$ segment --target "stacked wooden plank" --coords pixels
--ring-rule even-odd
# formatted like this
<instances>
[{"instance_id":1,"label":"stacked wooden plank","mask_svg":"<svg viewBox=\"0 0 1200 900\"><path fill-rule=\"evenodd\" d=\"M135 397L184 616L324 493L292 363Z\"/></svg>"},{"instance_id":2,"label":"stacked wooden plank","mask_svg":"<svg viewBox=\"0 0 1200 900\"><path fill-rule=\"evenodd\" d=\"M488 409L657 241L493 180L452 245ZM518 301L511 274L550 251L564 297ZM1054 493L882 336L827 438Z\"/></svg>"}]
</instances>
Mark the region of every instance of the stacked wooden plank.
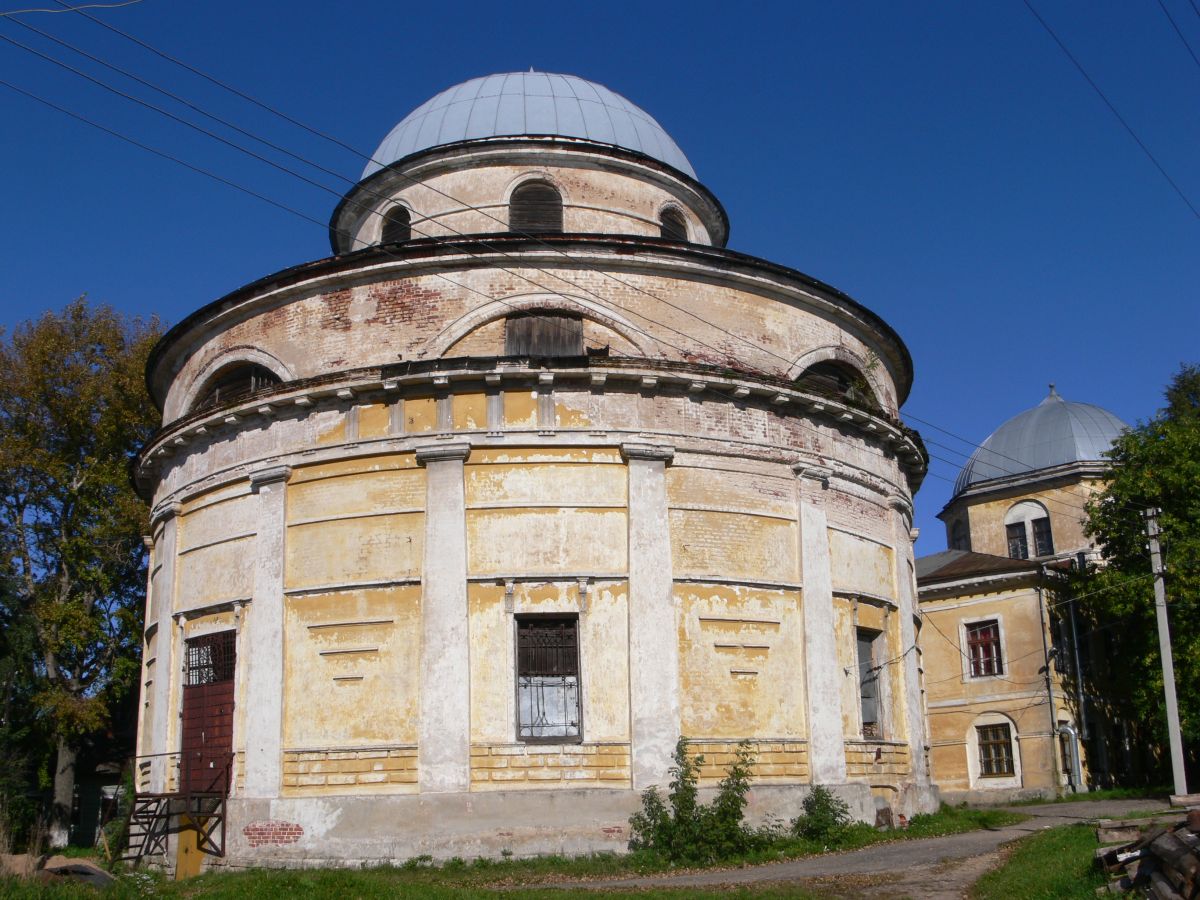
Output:
<instances>
[{"instance_id":1,"label":"stacked wooden plank","mask_svg":"<svg viewBox=\"0 0 1200 900\"><path fill-rule=\"evenodd\" d=\"M1176 815L1174 823L1158 824L1131 842L1097 850L1096 861L1114 880L1097 892L1125 893L1132 892L1139 896L1157 898L1161 900L1200 900L1200 809L1186 816ZM1117 823L1101 823L1100 836L1107 829L1110 835L1120 829L1112 827Z\"/></svg>"}]
</instances>

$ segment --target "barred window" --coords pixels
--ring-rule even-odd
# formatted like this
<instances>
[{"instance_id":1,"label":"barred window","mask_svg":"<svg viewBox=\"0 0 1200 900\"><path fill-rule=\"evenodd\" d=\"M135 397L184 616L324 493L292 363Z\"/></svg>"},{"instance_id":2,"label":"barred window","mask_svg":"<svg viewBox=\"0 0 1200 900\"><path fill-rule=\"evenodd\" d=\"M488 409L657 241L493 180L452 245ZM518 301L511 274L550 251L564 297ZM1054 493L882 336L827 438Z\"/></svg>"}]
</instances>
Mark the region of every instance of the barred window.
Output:
<instances>
[{"instance_id":1,"label":"barred window","mask_svg":"<svg viewBox=\"0 0 1200 900\"><path fill-rule=\"evenodd\" d=\"M235 646L235 631L224 631L191 639L186 642L186 685L191 686L209 684L232 680L234 676Z\"/></svg>"},{"instance_id":2,"label":"barred window","mask_svg":"<svg viewBox=\"0 0 1200 900\"><path fill-rule=\"evenodd\" d=\"M1009 557L1015 559L1029 559L1028 541L1025 524L1023 521L1006 525L1006 531Z\"/></svg>"},{"instance_id":3,"label":"barred window","mask_svg":"<svg viewBox=\"0 0 1200 900\"><path fill-rule=\"evenodd\" d=\"M660 220L660 236L665 239L686 242L688 238L687 226L683 217L677 210L667 209L662 214Z\"/></svg>"},{"instance_id":4,"label":"barred window","mask_svg":"<svg viewBox=\"0 0 1200 900\"><path fill-rule=\"evenodd\" d=\"M511 195L509 207L509 230L514 233L531 235L553 233L561 233L563 229L563 206L561 196L556 188L540 181L521 185Z\"/></svg>"},{"instance_id":5,"label":"barred window","mask_svg":"<svg viewBox=\"0 0 1200 900\"><path fill-rule=\"evenodd\" d=\"M857 648L860 684L860 700L862 724L862 735L864 739L881 739L883 735L880 712L879 672L876 657L876 646L882 632L866 629L857 629Z\"/></svg>"},{"instance_id":6,"label":"barred window","mask_svg":"<svg viewBox=\"0 0 1200 900\"><path fill-rule=\"evenodd\" d=\"M968 655L972 677L983 677L1003 674L1002 654L999 627L995 619L968 624L966 628Z\"/></svg>"},{"instance_id":7,"label":"barred window","mask_svg":"<svg viewBox=\"0 0 1200 900\"><path fill-rule=\"evenodd\" d=\"M194 406L193 411L226 405L245 399L258 392L280 384L280 378L264 366L252 363L234 363L218 371L208 382Z\"/></svg>"},{"instance_id":8,"label":"barred window","mask_svg":"<svg viewBox=\"0 0 1200 900\"><path fill-rule=\"evenodd\" d=\"M518 739L526 741L577 741L582 737L579 683L578 617L522 617L517 619L517 691Z\"/></svg>"},{"instance_id":9,"label":"barred window","mask_svg":"<svg viewBox=\"0 0 1200 900\"><path fill-rule=\"evenodd\" d=\"M402 206L395 206L385 214L382 229L382 244L407 241L411 239L411 217L408 209Z\"/></svg>"},{"instance_id":10,"label":"barred window","mask_svg":"<svg viewBox=\"0 0 1200 900\"><path fill-rule=\"evenodd\" d=\"M1015 775L1015 770L1010 726L1006 723L989 725L976 726L980 757L980 777L1003 777Z\"/></svg>"}]
</instances>

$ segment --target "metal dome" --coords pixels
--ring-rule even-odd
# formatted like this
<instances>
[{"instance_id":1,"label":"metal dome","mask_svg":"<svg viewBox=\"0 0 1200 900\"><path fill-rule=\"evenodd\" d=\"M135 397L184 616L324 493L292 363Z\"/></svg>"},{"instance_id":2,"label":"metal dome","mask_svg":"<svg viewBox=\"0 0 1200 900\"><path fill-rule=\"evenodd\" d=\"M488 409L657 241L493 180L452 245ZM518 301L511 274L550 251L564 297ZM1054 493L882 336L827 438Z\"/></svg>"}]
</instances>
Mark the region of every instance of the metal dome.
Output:
<instances>
[{"instance_id":1,"label":"metal dome","mask_svg":"<svg viewBox=\"0 0 1200 900\"><path fill-rule=\"evenodd\" d=\"M620 95L603 86L575 76L532 72L496 74L466 81L437 94L403 119L385 138L362 173L364 178L406 156L432 147L470 139L527 135L558 135L616 145L655 158L695 178L695 173L681 149L653 117Z\"/></svg>"},{"instance_id":2,"label":"metal dome","mask_svg":"<svg viewBox=\"0 0 1200 900\"><path fill-rule=\"evenodd\" d=\"M987 438L962 469L955 483L955 496L976 483L1075 462L1099 461L1126 426L1118 417L1095 405L1065 401L1051 385L1050 395L1036 406L1008 420Z\"/></svg>"}]
</instances>

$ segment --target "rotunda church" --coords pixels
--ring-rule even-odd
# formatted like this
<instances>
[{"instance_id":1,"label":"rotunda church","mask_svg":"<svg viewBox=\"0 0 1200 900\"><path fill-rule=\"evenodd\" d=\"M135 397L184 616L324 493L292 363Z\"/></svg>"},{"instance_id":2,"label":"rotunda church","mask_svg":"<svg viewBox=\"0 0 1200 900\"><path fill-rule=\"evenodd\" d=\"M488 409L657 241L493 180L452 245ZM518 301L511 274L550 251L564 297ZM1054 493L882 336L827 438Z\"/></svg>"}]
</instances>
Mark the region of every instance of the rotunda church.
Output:
<instances>
[{"instance_id":1,"label":"rotunda church","mask_svg":"<svg viewBox=\"0 0 1200 900\"><path fill-rule=\"evenodd\" d=\"M648 113L603 86L572 76L528 72L475 78L438 94L395 126L330 218L331 256L269 275L202 308L171 329L154 350L146 377L164 424L136 461L136 484L154 506L137 776L143 851L170 866L348 864L433 857L624 850L641 791L666 782L679 736L704 757L702 785L715 786L740 741L755 754L751 816L793 817L813 784L830 785L861 819L930 809L912 550L912 497L927 468L923 445L898 417L912 380L912 361L901 339L880 317L834 288L798 271L726 249L728 216L670 136Z\"/></svg>"}]
</instances>

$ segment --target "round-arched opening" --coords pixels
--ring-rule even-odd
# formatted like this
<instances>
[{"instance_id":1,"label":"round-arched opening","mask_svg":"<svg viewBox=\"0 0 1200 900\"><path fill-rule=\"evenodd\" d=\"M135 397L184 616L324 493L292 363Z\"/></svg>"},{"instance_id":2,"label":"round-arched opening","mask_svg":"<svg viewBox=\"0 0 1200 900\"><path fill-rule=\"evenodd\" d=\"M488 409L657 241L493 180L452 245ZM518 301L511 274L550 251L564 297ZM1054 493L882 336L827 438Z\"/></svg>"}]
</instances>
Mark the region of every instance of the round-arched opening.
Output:
<instances>
[{"instance_id":1,"label":"round-arched opening","mask_svg":"<svg viewBox=\"0 0 1200 900\"><path fill-rule=\"evenodd\" d=\"M1046 507L1037 501L1024 500L1013 505L1006 514L1004 520L1009 558L1025 559L1054 555L1054 545L1050 518Z\"/></svg>"},{"instance_id":2,"label":"round-arched opening","mask_svg":"<svg viewBox=\"0 0 1200 900\"><path fill-rule=\"evenodd\" d=\"M850 364L837 360L826 360L814 364L803 372L795 381L796 387L800 390L822 396L852 405L879 411L881 406L865 375Z\"/></svg>"},{"instance_id":3,"label":"round-arched opening","mask_svg":"<svg viewBox=\"0 0 1200 900\"><path fill-rule=\"evenodd\" d=\"M677 210L669 208L664 210L660 218L660 236L665 239L684 242L688 242L688 231L685 219Z\"/></svg>"},{"instance_id":4,"label":"round-arched opening","mask_svg":"<svg viewBox=\"0 0 1200 900\"><path fill-rule=\"evenodd\" d=\"M531 182L521 185L512 192L509 204L509 231L521 234L540 234L561 233L563 229L563 205L561 195L556 188L546 182Z\"/></svg>"},{"instance_id":5,"label":"round-arched opening","mask_svg":"<svg viewBox=\"0 0 1200 900\"><path fill-rule=\"evenodd\" d=\"M265 367L255 363L240 362L231 364L217 371L200 392L191 412L228 405L243 399L263 390L279 385L283 382L276 374Z\"/></svg>"},{"instance_id":6,"label":"round-arched opening","mask_svg":"<svg viewBox=\"0 0 1200 900\"><path fill-rule=\"evenodd\" d=\"M403 206L394 206L384 216L381 237L381 243L387 244L408 241L412 238L411 215L408 209Z\"/></svg>"}]
</instances>

